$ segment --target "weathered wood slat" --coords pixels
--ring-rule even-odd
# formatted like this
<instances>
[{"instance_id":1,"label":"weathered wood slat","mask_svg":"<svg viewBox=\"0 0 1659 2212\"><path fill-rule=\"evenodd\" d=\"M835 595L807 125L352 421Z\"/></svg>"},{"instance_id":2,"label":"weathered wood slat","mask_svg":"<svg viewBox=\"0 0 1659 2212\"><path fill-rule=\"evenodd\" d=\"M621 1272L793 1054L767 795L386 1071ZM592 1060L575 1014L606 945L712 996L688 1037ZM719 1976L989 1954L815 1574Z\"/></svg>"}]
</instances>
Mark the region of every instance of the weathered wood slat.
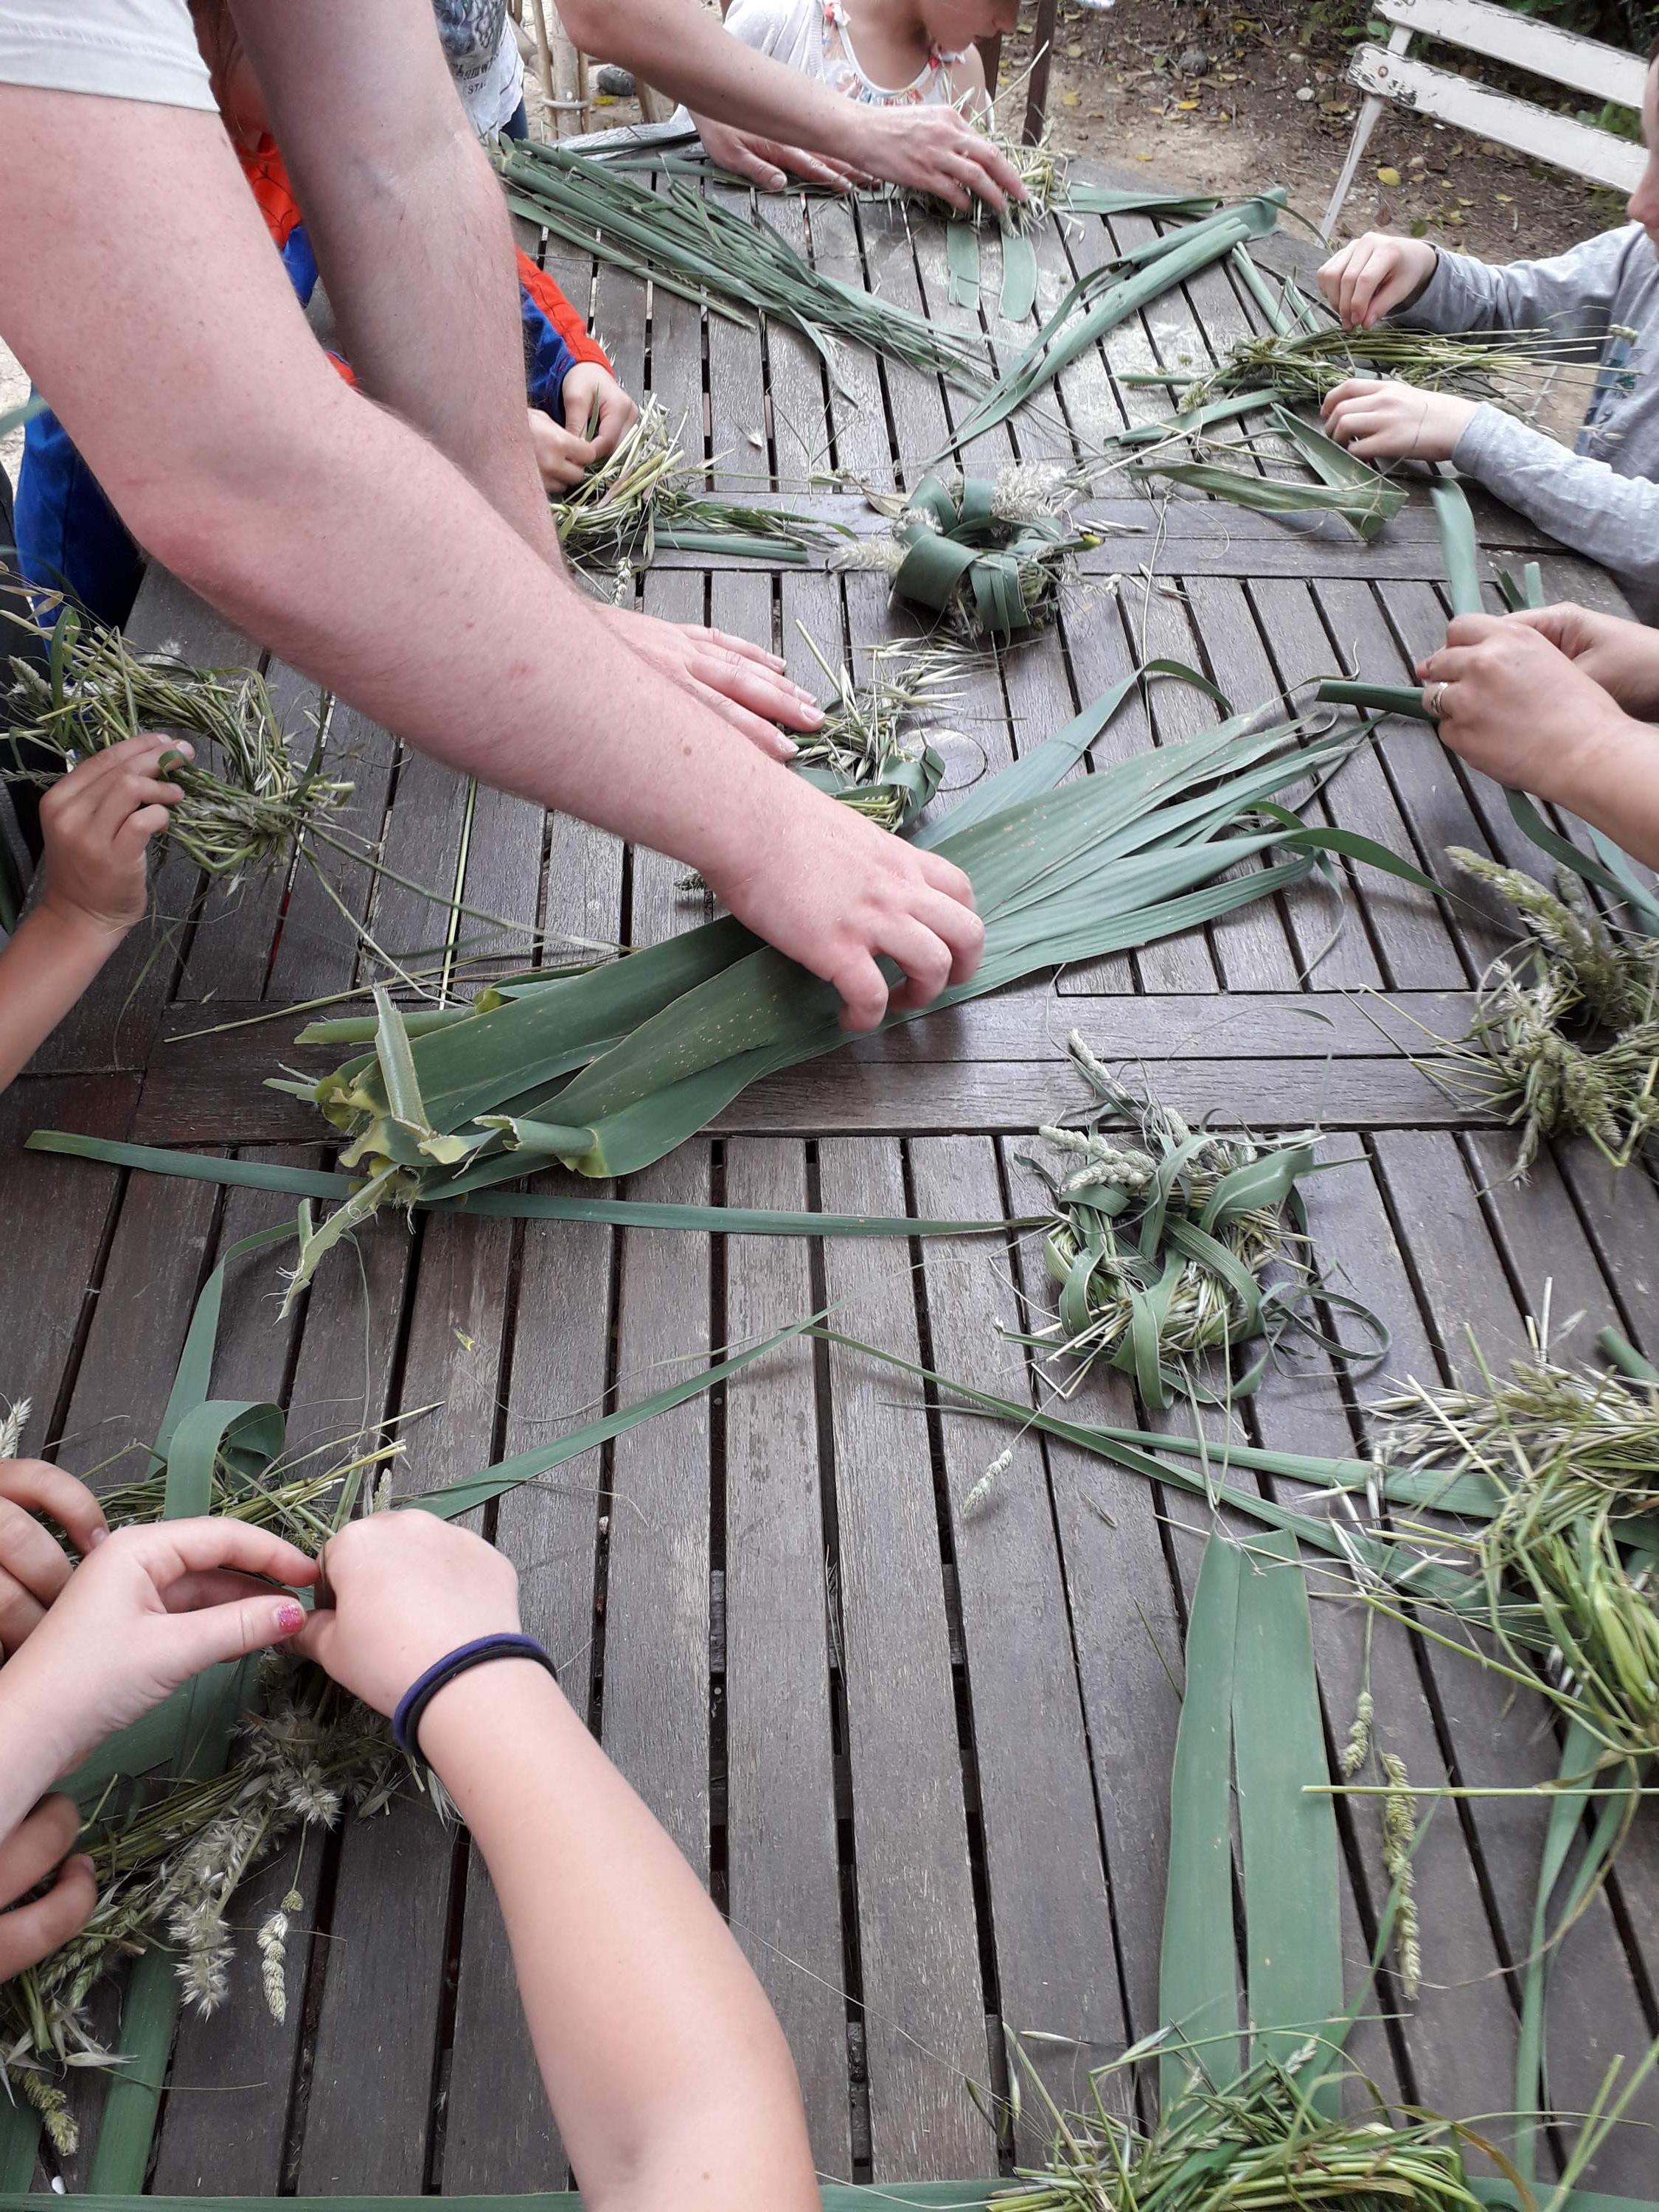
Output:
<instances>
[{"instance_id":1,"label":"weathered wood slat","mask_svg":"<svg viewBox=\"0 0 1659 2212\"><path fill-rule=\"evenodd\" d=\"M1077 1087L1062 1057L1048 1048L1041 1059L962 1061L864 1059L845 1048L821 1069L814 1062L754 1084L710 1125L714 1133L817 1134L824 1132L1020 1131L1076 1108ZM1313 1008L1314 1053L1298 1060L1243 1057L1219 1060L1192 1052L1158 1055L1158 1086L1191 1110L1267 1127L1285 1127L1340 1118L1367 1127L1478 1125L1483 1115L1447 1097L1425 1072L1399 1058L1328 1060L1317 1054L1317 1009ZM311 1110L289 1097L240 1083L181 1085L159 1076L149 1078L133 1120L132 1141L161 1146L225 1143L303 1142L316 1136L316 1119ZM1092 1042L1109 1057L1147 1058L1127 1024L1084 1023Z\"/></svg>"},{"instance_id":2,"label":"weathered wood slat","mask_svg":"<svg viewBox=\"0 0 1659 2212\"><path fill-rule=\"evenodd\" d=\"M964 2082L985 2078L988 2057L957 1723L933 1477L926 1428L909 1391L854 1353L831 1348L829 1364L859 1937L873 2178L883 2180L941 2179L981 2166L989 2144ZM851 1244L825 1248L825 1289L842 1331L914 1358L919 1346L908 1252L900 1247ZM897 1146L833 1140L820 1146L821 1202L828 1211L895 1212L906 1203Z\"/></svg>"},{"instance_id":3,"label":"weathered wood slat","mask_svg":"<svg viewBox=\"0 0 1659 2212\"><path fill-rule=\"evenodd\" d=\"M892 446L889 434L886 393L889 367L857 345L835 348L835 373L829 384L829 402L834 439L834 464L860 481L890 489L896 481ZM860 288L867 285L854 210L835 198L819 198L803 204L813 265L830 276Z\"/></svg>"},{"instance_id":4,"label":"weathered wood slat","mask_svg":"<svg viewBox=\"0 0 1659 2212\"><path fill-rule=\"evenodd\" d=\"M617 1439L611 1449L609 1543L605 1584L602 1739L609 1753L706 1883L709 1875L711 1409L703 1395ZM668 1379L660 1364L665 1358L701 1364L713 1340L708 1241L702 1236L630 1230L621 1234L617 1368L622 1393L631 1397ZM708 1147L696 1140L629 1184L632 1195L673 1202L708 1203L709 1187Z\"/></svg>"},{"instance_id":5,"label":"weathered wood slat","mask_svg":"<svg viewBox=\"0 0 1659 2212\"><path fill-rule=\"evenodd\" d=\"M100 1262L124 1188L121 1172L67 1160L25 1156L19 1147L42 1115L69 1117L94 1134L125 1139L137 1098L137 1079L131 1076L97 1079L24 1076L0 1097L0 1248L27 1271L28 1294L14 1298L8 1314L4 1371L0 1385L8 1402L27 1398L32 1405L20 1448L35 1455L55 1442L55 1414L72 1382L81 1338L96 1310Z\"/></svg>"},{"instance_id":6,"label":"weathered wood slat","mask_svg":"<svg viewBox=\"0 0 1659 2212\"><path fill-rule=\"evenodd\" d=\"M986 1874L994 1917L1000 2018L1017 2039L1030 2029L1074 2040L1071 2046L1029 2042L1024 2054L1062 2110L1081 2107L1089 2068L1127 2042L1067 1606L1039 1441L1034 1433L1014 1441L1014 1460L979 1513L964 1519L964 1503L1008 1436L976 1422L942 1423L943 1472L961 1622ZM1002 1249L926 1246L922 1274L932 1362L939 1370L1022 1399L1028 1386L1024 1353L1000 1332L1021 1327ZM1003 1200L994 1144L978 1138L925 1139L910 1147L915 1206L925 1214L939 1204L999 1212ZM1050 2122L1027 2083L1016 2149L1022 2160L1041 2160L1051 2142Z\"/></svg>"},{"instance_id":7,"label":"weathered wood slat","mask_svg":"<svg viewBox=\"0 0 1659 2212\"><path fill-rule=\"evenodd\" d=\"M816 2164L827 2173L852 2172L848 2034L835 1778L839 1653L831 1644L817 1394L813 1347L798 1341L727 1395L726 1415L725 1687L727 1897L732 1924L782 2021L800 2079ZM805 1247L784 1241L744 1240L726 1252L726 1335L740 1344L776 1327L781 1316L812 1310L811 1274ZM726 1147L726 1203L799 1209L810 1203L805 1152L797 1145L738 1139Z\"/></svg>"}]
</instances>

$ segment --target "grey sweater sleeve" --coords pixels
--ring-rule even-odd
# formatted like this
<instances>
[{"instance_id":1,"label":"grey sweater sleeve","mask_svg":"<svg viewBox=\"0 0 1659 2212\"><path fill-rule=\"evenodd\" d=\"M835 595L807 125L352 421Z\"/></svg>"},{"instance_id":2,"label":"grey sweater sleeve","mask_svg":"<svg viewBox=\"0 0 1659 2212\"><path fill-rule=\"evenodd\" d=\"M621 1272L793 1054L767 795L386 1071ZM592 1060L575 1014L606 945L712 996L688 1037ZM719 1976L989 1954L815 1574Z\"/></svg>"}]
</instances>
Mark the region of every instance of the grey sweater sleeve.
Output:
<instances>
[{"instance_id":1,"label":"grey sweater sleeve","mask_svg":"<svg viewBox=\"0 0 1659 2212\"><path fill-rule=\"evenodd\" d=\"M1598 342L1606 335L1632 244L1643 234L1634 224L1593 236L1553 259L1491 266L1470 257L1439 251L1435 271L1417 299L1390 319L1401 324L1443 331L1547 330L1556 337Z\"/></svg>"},{"instance_id":2,"label":"grey sweater sleeve","mask_svg":"<svg viewBox=\"0 0 1659 2212\"><path fill-rule=\"evenodd\" d=\"M1620 476L1605 462L1565 450L1556 440L1491 404L1481 404L1464 430L1452 455L1455 464L1551 535L1607 568L1644 599L1659 590L1659 483L1641 477Z\"/></svg>"}]
</instances>

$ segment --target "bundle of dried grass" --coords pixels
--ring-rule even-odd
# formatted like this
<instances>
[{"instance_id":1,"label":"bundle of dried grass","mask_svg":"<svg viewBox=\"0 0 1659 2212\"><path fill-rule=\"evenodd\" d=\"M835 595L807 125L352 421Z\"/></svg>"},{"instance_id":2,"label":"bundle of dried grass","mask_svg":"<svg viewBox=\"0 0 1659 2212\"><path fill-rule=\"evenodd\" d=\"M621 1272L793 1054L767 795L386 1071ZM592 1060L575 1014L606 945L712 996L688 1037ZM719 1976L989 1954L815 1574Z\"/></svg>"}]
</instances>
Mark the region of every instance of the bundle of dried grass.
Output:
<instances>
[{"instance_id":1,"label":"bundle of dried grass","mask_svg":"<svg viewBox=\"0 0 1659 2212\"><path fill-rule=\"evenodd\" d=\"M1120 2080L1127 2061L1119 2061L1091 2075L1090 2106L1078 2113L1054 2112L1050 2165L1021 2172L1013 2187L993 2199L995 2212L1219 2212L1219 2208L1249 2206L1252 2212L1326 2212L1337 2206L1393 2207L1405 2212L1482 2212L1465 2170L1464 2145L1491 2148L1463 2125L1422 2113L1396 2115L1358 2070L1311 2042L1286 2063L1262 2057L1238 2080L1217 2087L1206 2077L1203 2050L1189 2053L1190 2086L1149 2130L1135 2120L1133 2100ZM1310 2077L1323 2089L1343 2084L1348 2111L1333 2117Z\"/></svg>"},{"instance_id":2,"label":"bundle of dried grass","mask_svg":"<svg viewBox=\"0 0 1659 2212\"><path fill-rule=\"evenodd\" d=\"M553 509L560 541L571 560L595 567L649 566L657 549L724 552L798 563L805 560L810 544L831 535L829 526L773 508L715 498L708 494L708 477L714 464L694 461L684 453L660 403L647 398L637 419L614 451Z\"/></svg>"},{"instance_id":3,"label":"bundle of dried grass","mask_svg":"<svg viewBox=\"0 0 1659 2212\"><path fill-rule=\"evenodd\" d=\"M11 738L22 746L56 754L65 765L143 732L191 738L197 757L168 761L167 774L185 794L171 812L166 837L210 874L235 875L282 860L346 803L353 787L322 772L320 733L304 764L290 752L264 678L251 671L195 669L163 653L138 654L116 630L100 629L65 605L57 616L47 676L21 658L11 658L6 700ZM55 773L21 766L3 771L9 779L48 785Z\"/></svg>"},{"instance_id":4,"label":"bundle of dried grass","mask_svg":"<svg viewBox=\"0 0 1659 2212\"><path fill-rule=\"evenodd\" d=\"M1417 1382L1376 1407L1379 1455L1392 1474L1403 1471L1425 1499L1472 1479L1491 1495L1490 1514L1458 1529L1395 1522L1397 1541L1468 1568L1485 1603L1463 1607L1465 1617L1478 1617L1516 1670L1544 1664L1549 1694L1613 1762L1644 1758L1659 1749L1659 1615L1653 1602L1650 1517L1659 1504L1659 1386L1626 1373L1565 1364L1552 1357L1547 1333L1536 1330L1531 1352L1496 1375L1475 1347L1479 1388L1430 1388Z\"/></svg>"},{"instance_id":5,"label":"bundle of dried grass","mask_svg":"<svg viewBox=\"0 0 1659 2212\"><path fill-rule=\"evenodd\" d=\"M836 669L803 628L801 635L834 689L818 729L799 736L794 769L883 828L896 833L915 817L936 794L943 780L945 763L918 726L954 697L958 673L954 656L893 643L872 652L868 678L860 685L846 662Z\"/></svg>"},{"instance_id":6,"label":"bundle of dried grass","mask_svg":"<svg viewBox=\"0 0 1659 2212\"><path fill-rule=\"evenodd\" d=\"M1511 1176L1524 1179L1544 1141L1556 1135L1585 1135L1614 1167L1625 1167L1659 1124L1659 939L1613 933L1594 910L1580 879L1563 871L1555 896L1529 877L1459 848L1449 854L1462 871L1498 891L1514 907L1525 934L1522 949L1497 961L1479 986L1469 1032L1423 1066L1450 1097L1500 1117L1522 1133Z\"/></svg>"},{"instance_id":7,"label":"bundle of dried grass","mask_svg":"<svg viewBox=\"0 0 1659 2212\"><path fill-rule=\"evenodd\" d=\"M100 1900L86 1929L47 1960L0 1987L0 2089L35 2106L59 2155L76 2150L78 2130L57 2078L59 2068L107 2064L111 2056L94 2037L85 2008L94 1988L118 1965L161 1945L174 1950L185 1999L206 2015L224 2001L234 1938L228 1908L241 1881L289 1838L334 1826L346 1809L367 1816L388 1803L404 1765L383 1719L339 1690L316 1668L272 1655L260 1664L260 1708L244 1721L234 1760L220 1776L112 1793L93 1815L82 1843L95 1866ZM258 1935L267 2002L280 2018L286 2003L283 1960L290 1917L303 1902L292 1890Z\"/></svg>"},{"instance_id":8,"label":"bundle of dried grass","mask_svg":"<svg viewBox=\"0 0 1659 2212\"><path fill-rule=\"evenodd\" d=\"M1230 392L1248 391L1276 395L1288 401L1319 401L1351 378L1378 378L1404 381L1424 390L1489 401L1518 412L1540 397L1547 380L1577 363L1585 375L1595 374L1595 362L1582 362L1583 341L1563 340L1542 330L1492 332L1444 333L1383 324L1367 331L1351 331L1337 325L1255 333L1237 340L1216 370L1187 386L1180 405L1189 412Z\"/></svg>"}]
</instances>

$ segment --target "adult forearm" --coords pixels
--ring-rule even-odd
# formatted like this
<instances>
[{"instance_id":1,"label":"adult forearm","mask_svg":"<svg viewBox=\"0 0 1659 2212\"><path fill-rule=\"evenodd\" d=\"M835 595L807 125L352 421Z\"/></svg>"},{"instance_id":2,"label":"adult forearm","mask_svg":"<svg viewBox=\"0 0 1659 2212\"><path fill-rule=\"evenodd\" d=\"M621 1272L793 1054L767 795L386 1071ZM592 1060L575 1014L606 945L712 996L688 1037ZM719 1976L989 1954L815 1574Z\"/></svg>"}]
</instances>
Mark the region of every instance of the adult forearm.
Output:
<instances>
[{"instance_id":1,"label":"adult forearm","mask_svg":"<svg viewBox=\"0 0 1659 2212\"><path fill-rule=\"evenodd\" d=\"M526 429L523 349L512 234L503 197L447 75L429 13L417 34L397 25L398 36L378 35L374 18L386 0L360 0L360 36L345 41L319 0L240 0L238 13L305 216L345 352L365 392L392 409L442 451L544 556L558 562L557 543ZM352 97L340 112L343 71Z\"/></svg>"},{"instance_id":2,"label":"adult forearm","mask_svg":"<svg viewBox=\"0 0 1659 2212\"><path fill-rule=\"evenodd\" d=\"M27 915L0 954L0 1091L10 1084L100 972L120 937L42 908Z\"/></svg>"},{"instance_id":3,"label":"adult forearm","mask_svg":"<svg viewBox=\"0 0 1659 2212\"><path fill-rule=\"evenodd\" d=\"M410 742L492 785L566 811L708 871L729 863L740 836L751 833L786 773L628 647L625 619L596 605L550 569L441 457L397 422L339 385L317 359L309 388L261 417L234 455L217 447L134 489L125 510L143 541L168 566L246 630Z\"/></svg>"},{"instance_id":4,"label":"adult forearm","mask_svg":"<svg viewBox=\"0 0 1659 2212\"><path fill-rule=\"evenodd\" d=\"M718 20L692 0L561 0L561 15L572 40L583 50L632 70L696 112L732 126L850 161L857 158L853 130L858 114L854 104L813 81L727 36Z\"/></svg>"},{"instance_id":5,"label":"adult forearm","mask_svg":"<svg viewBox=\"0 0 1659 2212\"><path fill-rule=\"evenodd\" d=\"M502 1664L459 1678L427 1708L421 1746L449 1790L486 1859L507 1925L532 2042L586 2203L599 2212L673 2206L679 2212L807 2212L817 2201L798 2091L783 2038L748 1965L687 1864L545 1674L531 1665Z\"/></svg>"},{"instance_id":6,"label":"adult forearm","mask_svg":"<svg viewBox=\"0 0 1659 2212\"><path fill-rule=\"evenodd\" d=\"M1651 726L1619 712L1608 715L1605 730L1585 746L1582 756L1547 795L1604 834L1628 854L1650 867L1659 868L1659 735Z\"/></svg>"}]
</instances>

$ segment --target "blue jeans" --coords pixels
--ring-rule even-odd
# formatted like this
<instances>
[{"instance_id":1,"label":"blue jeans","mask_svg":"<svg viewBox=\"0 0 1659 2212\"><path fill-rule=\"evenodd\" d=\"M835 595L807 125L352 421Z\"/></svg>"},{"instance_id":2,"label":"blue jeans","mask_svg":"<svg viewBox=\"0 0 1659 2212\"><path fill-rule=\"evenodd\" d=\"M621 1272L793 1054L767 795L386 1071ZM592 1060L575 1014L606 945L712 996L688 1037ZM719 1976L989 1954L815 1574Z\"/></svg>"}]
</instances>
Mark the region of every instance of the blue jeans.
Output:
<instances>
[{"instance_id":1,"label":"blue jeans","mask_svg":"<svg viewBox=\"0 0 1659 2212\"><path fill-rule=\"evenodd\" d=\"M525 141L529 136L526 105L521 98L514 112L501 126L501 135L515 140Z\"/></svg>"}]
</instances>

